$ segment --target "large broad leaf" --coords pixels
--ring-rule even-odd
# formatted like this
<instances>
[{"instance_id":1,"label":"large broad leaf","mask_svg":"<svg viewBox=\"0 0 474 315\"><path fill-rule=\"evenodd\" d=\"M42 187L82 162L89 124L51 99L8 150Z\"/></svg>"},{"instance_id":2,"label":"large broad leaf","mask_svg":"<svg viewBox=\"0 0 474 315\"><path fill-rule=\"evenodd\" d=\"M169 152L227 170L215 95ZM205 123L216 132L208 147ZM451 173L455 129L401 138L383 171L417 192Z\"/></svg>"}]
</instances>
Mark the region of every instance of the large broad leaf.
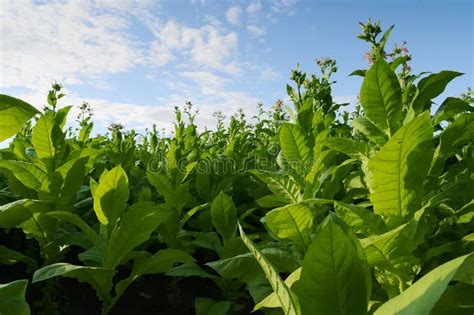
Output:
<instances>
[{"instance_id":1,"label":"large broad leaf","mask_svg":"<svg viewBox=\"0 0 474 315\"><path fill-rule=\"evenodd\" d=\"M280 303L278 297L275 292L273 292L267 296L254 306L254 311L258 310L262 308L278 308L280 307ZM300 278L302 268L300 267L293 272L286 278L284 282L287 286L289 288L291 288L293 284L299 280Z\"/></svg>"},{"instance_id":2,"label":"large broad leaf","mask_svg":"<svg viewBox=\"0 0 474 315\"><path fill-rule=\"evenodd\" d=\"M152 202L137 202L128 209L121 218L119 226L113 230L106 249L106 254L104 258L104 265L113 269L120 263L122 259L136 247L148 239L153 231L171 214L171 211L157 205Z\"/></svg>"},{"instance_id":3,"label":"large broad leaf","mask_svg":"<svg viewBox=\"0 0 474 315\"><path fill-rule=\"evenodd\" d=\"M433 120L435 125L440 123L443 121L450 120L458 114L466 112L474 112L474 107L470 105L462 99L452 97L448 97L440 106L434 115Z\"/></svg>"},{"instance_id":4,"label":"large broad leaf","mask_svg":"<svg viewBox=\"0 0 474 315\"><path fill-rule=\"evenodd\" d=\"M0 206L0 225L6 228L17 227L26 221L33 218L37 217L41 213L43 213L47 211L50 205L51 204L46 203L36 200L23 199L17 201Z\"/></svg>"},{"instance_id":5,"label":"large broad leaf","mask_svg":"<svg viewBox=\"0 0 474 315\"><path fill-rule=\"evenodd\" d=\"M376 315L391 314L409 315L414 314L421 315L426 314L430 314L430 312L447 288L450 282L456 280L473 284L474 276L474 254L469 254L450 261L440 266L428 273L397 297L391 299L382 305L375 313Z\"/></svg>"},{"instance_id":6,"label":"large broad leaf","mask_svg":"<svg viewBox=\"0 0 474 315\"><path fill-rule=\"evenodd\" d=\"M49 265L38 270L33 274L33 279L32 283L43 281L57 276L75 278L79 281L90 284L96 291L99 298L103 301L107 301L110 295L110 291L112 287L112 279L116 271L109 269L92 267L78 266L66 263L54 263L56 264Z\"/></svg>"},{"instance_id":7,"label":"large broad leaf","mask_svg":"<svg viewBox=\"0 0 474 315\"><path fill-rule=\"evenodd\" d=\"M251 253L245 253L229 258L211 262L206 264L218 272L223 278L230 279L238 279L244 282L248 283L264 276L261 268ZM298 268L299 266L298 262L293 253L275 248L265 248L261 251L265 256L279 272L292 272Z\"/></svg>"},{"instance_id":8,"label":"large broad leaf","mask_svg":"<svg viewBox=\"0 0 474 315\"><path fill-rule=\"evenodd\" d=\"M263 172L255 170L248 171L257 177L261 181L267 184L269 189L275 196L279 201L286 203L294 203L302 201L301 189L296 182L290 176L286 176L275 174L268 172Z\"/></svg>"},{"instance_id":9,"label":"large broad leaf","mask_svg":"<svg viewBox=\"0 0 474 315\"><path fill-rule=\"evenodd\" d=\"M25 300L25 296L26 288L28 284L28 280L19 280L4 284L0 284L0 314L30 315L29 305Z\"/></svg>"},{"instance_id":10,"label":"large broad leaf","mask_svg":"<svg viewBox=\"0 0 474 315\"><path fill-rule=\"evenodd\" d=\"M366 136L368 140L373 142L380 146L382 146L386 143L387 139L387 135L385 134L378 128L369 120L365 117L358 117L351 122L354 129L360 132Z\"/></svg>"},{"instance_id":11,"label":"large broad leaf","mask_svg":"<svg viewBox=\"0 0 474 315\"><path fill-rule=\"evenodd\" d=\"M0 160L0 171L6 170L10 172L18 181L26 187L37 191L39 190L43 182L47 177L47 173L42 169L36 165L32 163L12 160L11 161L5 160Z\"/></svg>"},{"instance_id":12,"label":"large broad leaf","mask_svg":"<svg viewBox=\"0 0 474 315\"><path fill-rule=\"evenodd\" d=\"M312 229L313 221L315 214L310 207L304 204L291 204L284 207L278 208L271 211L266 214L266 225L273 235L284 240L289 239L304 253L309 245L310 243L310 236Z\"/></svg>"},{"instance_id":13,"label":"large broad leaf","mask_svg":"<svg viewBox=\"0 0 474 315\"><path fill-rule=\"evenodd\" d=\"M370 199L374 206L374 212L386 218L393 217L400 221L401 219L411 215L419 208L423 191L423 180L427 174L432 157L432 129L430 117L428 113L424 113L399 129L374 157L369 160L368 167L372 175L372 179L369 186L371 194Z\"/></svg>"},{"instance_id":14,"label":"large broad leaf","mask_svg":"<svg viewBox=\"0 0 474 315\"><path fill-rule=\"evenodd\" d=\"M42 184L39 193L39 198L43 200L47 200L55 203L57 209L65 210L72 207L76 199L76 194L82 185L84 180L86 169L86 164L88 161L88 157L81 157L69 161L60 166L53 172L49 174L47 179Z\"/></svg>"},{"instance_id":15,"label":"large broad leaf","mask_svg":"<svg viewBox=\"0 0 474 315\"><path fill-rule=\"evenodd\" d=\"M298 296L303 314L366 314L371 291L370 272L361 247L357 239L350 235L348 231L334 215L329 215L323 222L316 233L315 239L305 255L300 280L294 284L293 289Z\"/></svg>"},{"instance_id":16,"label":"large broad leaf","mask_svg":"<svg viewBox=\"0 0 474 315\"><path fill-rule=\"evenodd\" d=\"M433 175L440 175L443 169L446 159L455 154L460 147L470 142L474 139L474 113L467 113L461 115L442 132L439 137L440 138L440 142L435 152L430 172Z\"/></svg>"},{"instance_id":17,"label":"large broad leaf","mask_svg":"<svg viewBox=\"0 0 474 315\"><path fill-rule=\"evenodd\" d=\"M224 241L226 241L233 237L236 230L237 224L237 211L234 203L231 198L230 198L221 191L220 193L214 200L211 206L211 216L212 222L217 231L222 237Z\"/></svg>"},{"instance_id":18,"label":"large broad leaf","mask_svg":"<svg viewBox=\"0 0 474 315\"><path fill-rule=\"evenodd\" d=\"M284 123L281 128L279 133L280 141L281 148L284 156L290 165L291 168L298 174L304 174L304 171L311 166L311 149L307 140L304 134L300 128L296 125L288 123Z\"/></svg>"},{"instance_id":19,"label":"large broad leaf","mask_svg":"<svg viewBox=\"0 0 474 315\"><path fill-rule=\"evenodd\" d=\"M11 97L6 95L0 94L0 142L4 141L17 133L23 125L35 115L39 113L33 106L19 99Z\"/></svg>"},{"instance_id":20,"label":"large broad leaf","mask_svg":"<svg viewBox=\"0 0 474 315\"><path fill-rule=\"evenodd\" d=\"M77 215L73 213L65 211L51 211L45 215L52 217L61 221L64 221L72 224L81 230L87 238L87 239L93 243L95 247L101 251L103 251L103 243L99 235L85 222Z\"/></svg>"},{"instance_id":21,"label":"large broad leaf","mask_svg":"<svg viewBox=\"0 0 474 315\"><path fill-rule=\"evenodd\" d=\"M239 229L241 237L243 241L258 262L265 274L270 283L275 294L279 301L285 315L294 315L301 314L300 308L296 297L291 291L279 275L277 270L272 264L246 235L239 224Z\"/></svg>"},{"instance_id":22,"label":"large broad leaf","mask_svg":"<svg viewBox=\"0 0 474 315\"><path fill-rule=\"evenodd\" d=\"M118 296L122 295L126 288L135 280L139 277L146 274L150 274L165 273L169 271L174 267L176 263L191 263L195 261L195 259L187 253L177 249L170 249L159 250L156 254L152 255L147 252L139 253L141 254L134 259L134 265L129 277L116 284L115 291Z\"/></svg>"},{"instance_id":23,"label":"large broad leaf","mask_svg":"<svg viewBox=\"0 0 474 315\"><path fill-rule=\"evenodd\" d=\"M122 214L125 208L129 195L128 177L124 170L119 166L117 166L109 171L105 170L100 177L99 183L95 189L92 189L92 193L94 200L94 210L100 223L104 225L111 225L111 229L114 227L118 219Z\"/></svg>"},{"instance_id":24,"label":"large broad leaf","mask_svg":"<svg viewBox=\"0 0 474 315\"><path fill-rule=\"evenodd\" d=\"M378 58L377 62L370 68L365 77L361 88L360 95L361 104L364 109L365 114L377 127L388 135L393 135L400 125L402 114L402 93L398 78L395 73L383 58Z\"/></svg>"},{"instance_id":25,"label":"large broad leaf","mask_svg":"<svg viewBox=\"0 0 474 315\"><path fill-rule=\"evenodd\" d=\"M343 203L344 202L334 202L334 208L336 213L342 220L352 228L354 232L367 235L376 235L381 234L387 231L385 223L381 217L364 207L356 205Z\"/></svg>"},{"instance_id":26,"label":"large broad leaf","mask_svg":"<svg viewBox=\"0 0 474 315\"><path fill-rule=\"evenodd\" d=\"M48 115L42 115L38 120L32 132L32 139L31 141L35 149L37 155L45 164L49 171L53 171L58 165L59 161L63 156L65 143L64 134L53 118Z\"/></svg>"},{"instance_id":27,"label":"large broad leaf","mask_svg":"<svg viewBox=\"0 0 474 315\"><path fill-rule=\"evenodd\" d=\"M416 96L412 102L412 106L416 113L419 113L430 109L431 101L434 98L440 95L445 89L448 83L455 78L463 74L458 72L452 71L446 71L446 70L438 73L432 74L422 79L418 84L417 88L418 90Z\"/></svg>"},{"instance_id":28,"label":"large broad leaf","mask_svg":"<svg viewBox=\"0 0 474 315\"><path fill-rule=\"evenodd\" d=\"M368 144L362 142L358 142L352 139L347 138L343 138L331 137L333 138L328 138L322 141L322 144L335 151L341 152L352 158L363 160L367 159L371 150Z\"/></svg>"},{"instance_id":29,"label":"large broad leaf","mask_svg":"<svg viewBox=\"0 0 474 315\"><path fill-rule=\"evenodd\" d=\"M10 249L2 245L0 245L0 264L4 264L11 265L21 262L25 263L28 266L28 270L31 271L35 270L37 267L37 265L36 261L29 257L19 252Z\"/></svg>"}]
</instances>

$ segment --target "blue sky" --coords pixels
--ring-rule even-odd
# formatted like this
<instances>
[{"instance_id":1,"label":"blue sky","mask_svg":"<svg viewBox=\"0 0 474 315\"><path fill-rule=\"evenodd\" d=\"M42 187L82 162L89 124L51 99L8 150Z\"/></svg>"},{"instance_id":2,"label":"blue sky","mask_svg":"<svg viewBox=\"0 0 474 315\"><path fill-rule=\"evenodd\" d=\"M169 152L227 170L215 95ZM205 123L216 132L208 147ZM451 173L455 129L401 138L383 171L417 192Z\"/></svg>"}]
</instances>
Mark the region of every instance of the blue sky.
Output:
<instances>
[{"instance_id":1,"label":"blue sky","mask_svg":"<svg viewBox=\"0 0 474 315\"><path fill-rule=\"evenodd\" d=\"M355 1L263 0L223 1L212 0L138 1L134 0L66 1L44 1L2 0L0 19L0 92L22 98L39 107L45 103L45 96L51 82L56 80L64 83L67 94L63 104L79 105L86 100L94 107L97 132L103 132L105 126L113 122L121 122L129 128L142 129L156 123L159 128L171 129L174 105L181 105L188 99L200 109L199 125L213 127L215 120L212 115L216 110L231 116L240 106L252 116L259 101L270 107L279 97L285 100L285 86L289 81L290 71L298 62L305 71L316 71L314 60L323 56L337 59L339 71L335 77L334 95L338 101L355 101L362 78L347 76L353 70L366 67L367 63L362 56L370 48L356 37L360 30L358 21L381 19L384 28L396 24L388 47L405 40L413 56L412 68L416 72L449 69L466 73L454 81L444 95L458 95L474 84L474 41L473 2L469 0L359 0Z\"/></svg>"}]
</instances>

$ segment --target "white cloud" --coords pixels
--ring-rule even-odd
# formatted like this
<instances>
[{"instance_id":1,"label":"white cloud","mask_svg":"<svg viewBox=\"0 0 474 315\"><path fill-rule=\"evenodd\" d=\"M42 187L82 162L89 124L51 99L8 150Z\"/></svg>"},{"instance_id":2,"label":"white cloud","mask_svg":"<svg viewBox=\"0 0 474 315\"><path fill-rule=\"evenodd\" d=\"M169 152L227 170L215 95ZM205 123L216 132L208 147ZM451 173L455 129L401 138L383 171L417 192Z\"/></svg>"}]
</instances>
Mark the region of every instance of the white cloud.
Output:
<instances>
[{"instance_id":1,"label":"white cloud","mask_svg":"<svg viewBox=\"0 0 474 315\"><path fill-rule=\"evenodd\" d=\"M280 73L271 67L269 66L267 66L261 73L260 77L265 80L272 81L280 79L282 77Z\"/></svg>"},{"instance_id":2,"label":"white cloud","mask_svg":"<svg viewBox=\"0 0 474 315\"><path fill-rule=\"evenodd\" d=\"M262 9L262 5L260 1L258 0L254 1L251 1L249 5L248 5L246 9L247 13L252 14L254 14L258 12Z\"/></svg>"},{"instance_id":3,"label":"white cloud","mask_svg":"<svg viewBox=\"0 0 474 315\"><path fill-rule=\"evenodd\" d=\"M248 25L247 24L246 30L253 36L251 37L258 38L264 36L266 33L266 31L264 27L252 24Z\"/></svg>"},{"instance_id":4,"label":"white cloud","mask_svg":"<svg viewBox=\"0 0 474 315\"><path fill-rule=\"evenodd\" d=\"M290 15L294 13L292 7L296 5L297 1L298 0L272 0L271 10L278 13L286 13Z\"/></svg>"},{"instance_id":5,"label":"white cloud","mask_svg":"<svg viewBox=\"0 0 474 315\"><path fill-rule=\"evenodd\" d=\"M197 65L211 68L234 74L240 73L240 69L235 59L238 53L238 36L235 32L223 33L217 25L205 25L200 28L194 28L186 26L175 21L169 21L163 25L157 24L150 26L157 39L152 42L150 50L150 63L160 66L174 59L177 54L181 54L184 62L191 62Z\"/></svg>"},{"instance_id":6,"label":"white cloud","mask_svg":"<svg viewBox=\"0 0 474 315\"><path fill-rule=\"evenodd\" d=\"M30 88L44 87L54 80L60 80L67 84L74 84L81 83L85 77L95 79L103 75L123 72L131 69L142 60L142 55L133 38L124 31L129 27L129 20L118 15L99 10L88 2L76 1L66 2L55 2L38 5L33 5L26 1L2 1L2 9L3 13L0 17L0 49L2 54L0 58L0 87L11 87L18 86Z\"/></svg>"},{"instance_id":7,"label":"white cloud","mask_svg":"<svg viewBox=\"0 0 474 315\"><path fill-rule=\"evenodd\" d=\"M235 25L240 25L240 20L242 12L242 10L240 6L234 6L230 8L229 8L226 13L225 15L228 22Z\"/></svg>"}]
</instances>

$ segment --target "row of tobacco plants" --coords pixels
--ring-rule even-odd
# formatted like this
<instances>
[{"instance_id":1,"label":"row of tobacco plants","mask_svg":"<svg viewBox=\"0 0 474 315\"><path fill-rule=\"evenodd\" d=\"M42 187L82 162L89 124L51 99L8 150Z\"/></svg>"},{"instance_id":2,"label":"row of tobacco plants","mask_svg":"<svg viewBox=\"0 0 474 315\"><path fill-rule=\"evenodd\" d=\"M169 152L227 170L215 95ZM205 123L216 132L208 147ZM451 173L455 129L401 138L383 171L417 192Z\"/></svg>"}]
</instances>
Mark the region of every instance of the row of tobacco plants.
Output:
<instances>
[{"instance_id":1,"label":"row of tobacco plants","mask_svg":"<svg viewBox=\"0 0 474 315\"><path fill-rule=\"evenodd\" d=\"M12 96L0 95L0 142L12 137L9 147L0 151L0 261L1 267L0 314L59 313L87 313L85 308L96 307L89 313L125 313L125 307L144 313L243 314L253 312L269 314L472 314L474 310L474 149L474 117L472 90L460 97L447 97L434 109L433 102L460 73L452 71L415 74L409 69L410 56L404 44L386 52L385 45L393 27L382 33L379 23L367 22L358 38L370 43L369 68L354 71L352 75L363 77L358 108L349 115L331 98L332 75L337 69L333 59L318 60L319 74L308 75L295 68L287 92L294 106L285 110L280 102L268 112L261 107L259 115L248 120L241 111L227 122L219 114L216 129L198 132L191 104L176 110L175 130L170 137L154 128L142 134L123 130L119 124L112 125L106 135L92 137L92 115L86 103L82 105L76 130L66 128L70 106L60 107L61 85L54 84L47 97L48 104L42 111ZM141 309L146 303L155 305L155 309Z\"/></svg>"}]
</instances>

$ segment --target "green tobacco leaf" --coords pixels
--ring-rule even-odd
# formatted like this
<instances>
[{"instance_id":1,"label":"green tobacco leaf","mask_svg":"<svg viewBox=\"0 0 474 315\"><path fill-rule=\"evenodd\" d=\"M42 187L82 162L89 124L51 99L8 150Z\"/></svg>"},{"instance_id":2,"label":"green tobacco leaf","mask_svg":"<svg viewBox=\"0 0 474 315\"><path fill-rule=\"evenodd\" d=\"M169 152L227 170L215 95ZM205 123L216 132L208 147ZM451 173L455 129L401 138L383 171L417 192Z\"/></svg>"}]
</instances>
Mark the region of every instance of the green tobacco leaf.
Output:
<instances>
[{"instance_id":1,"label":"green tobacco leaf","mask_svg":"<svg viewBox=\"0 0 474 315\"><path fill-rule=\"evenodd\" d=\"M298 296L303 314L366 314L368 302L370 295L370 271L365 260L360 244L356 238L348 235L348 231L334 215L329 215L323 222L316 233L315 239L305 255L300 280L294 284L293 289Z\"/></svg>"},{"instance_id":2,"label":"green tobacco leaf","mask_svg":"<svg viewBox=\"0 0 474 315\"><path fill-rule=\"evenodd\" d=\"M296 125L288 123L284 123L281 128L279 135L281 148L284 156L289 163L292 169L298 174L304 174L304 171L311 165L310 161L311 157L311 149L309 145L305 136L300 128Z\"/></svg>"},{"instance_id":3,"label":"green tobacco leaf","mask_svg":"<svg viewBox=\"0 0 474 315\"><path fill-rule=\"evenodd\" d=\"M57 124L61 129L64 128L65 125L67 120L67 116L72 107L73 106L65 106L57 111L54 118Z\"/></svg>"},{"instance_id":4,"label":"green tobacco leaf","mask_svg":"<svg viewBox=\"0 0 474 315\"><path fill-rule=\"evenodd\" d=\"M432 157L432 129L430 117L428 113L424 113L399 129L374 157L369 160L368 167L372 175L372 179L370 183L369 188L371 193L370 198L374 206L374 212L385 217L393 217L399 220L412 215L419 208L423 191L423 186L421 184L427 174Z\"/></svg>"},{"instance_id":5,"label":"green tobacco leaf","mask_svg":"<svg viewBox=\"0 0 474 315\"><path fill-rule=\"evenodd\" d=\"M222 192L221 191L217 197L214 200L211 206L211 216L212 222L217 231L222 237L225 242L234 236L237 225L237 211L232 199Z\"/></svg>"},{"instance_id":6,"label":"green tobacco leaf","mask_svg":"<svg viewBox=\"0 0 474 315\"><path fill-rule=\"evenodd\" d=\"M312 230L314 215L315 215L311 208L303 204L291 204L284 207L278 208L271 211L266 214L266 225L271 232L278 238L283 240L288 239L290 240L304 253L309 245L310 241L310 235Z\"/></svg>"},{"instance_id":7,"label":"green tobacco leaf","mask_svg":"<svg viewBox=\"0 0 474 315\"><path fill-rule=\"evenodd\" d=\"M25 162L12 160L11 161L5 160L0 160L0 171L5 170L10 171L15 178L22 184L28 188L38 191L40 189L43 182L47 178L47 173L42 169L36 165L32 163Z\"/></svg>"},{"instance_id":8,"label":"green tobacco leaf","mask_svg":"<svg viewBox=\"0 0 474 315\"><path fill-rule=\"evenodd\" d=\"M211 299L207 298L196 298L195 301L195 307L196 315L223 315L227 314L231 307L232 303L228 301L221 301L217 302Z\"/></svg>"},{"instance_id":9,"label":"green tobacco leaf","mask_svg":"<svg viewBox=\"0 0 474 315\"><path fill-rule=\"evenodd\" d=\"M93 243L95 247L102 251L103 249L103 244L101 239L99 235L85 222L77 215L73 213L65 211L51 211L45 215L52 217L61 221L64 221L72 224L81 230L88 239Z\"/></svg>"},{"instance_id":10,"label":"green tobacco leaf","mask_svg":"<svg viewBox=\"0 0 474 315\"><path fill-rule=\"evenodd\" d=\"M40 113L33 106L19 99L11 97L6 95L0 94L0 143L16 134L25 123L31 119L34 115Z\"/></svg>"},{"instance_id":11,"label":"green tobacco leaf","mask_svg":"<svg viewBox=\"0 0 474 315\"><path fill-rule=\"evenodd\" d=\"M342 202L336 201L334 204L334 208L337 215L348 225L352 228L354 232L369 235L375 234L376 235L381 234L387 231L385 223L381 217L364 207L351 204L347 204Z\"/></svg>"},{"instance_id":12,"label":"green tobacco leaf","mask_svg":"<svg viewBox=\"0 0 474 315\"><path fill-rule=\"evenodd\" d=\"M402 115L402 91L397 76L387 63L383 58L378 58L377 62L370 68L365 77L360 92L360 100L365 113L366 117L372 121L377 127L388 135L394 134L400 126Z\"/></svg>"},{"instance_id":13,"label":"green tobacco leaf","mask_svg":"<svg viewBox=\"0 0 474 315\"><path fill-rule=\"evenodd\" d=\"M117 283L115 290L118 296L122 295L126 288L135 280L142 275L149 274L166 273L172 269L176 263L191 263L196 260L190 255L180 250L179 249L167 249L159 250L156 254L152 255L147 252L144 253L135 259L132 272L131 272L129 277Z\"/></svg>"},{"instance_id":14,"label":"green tobacco leaf","mask_svg":"<svg viewBox=\"0 0 474 315\"><path fill-rule=\"evenodd\" d=\"M23 199L10 203L0 206L0 225L6 228L17 227L26 221L35 217L40 213L43 213L47 211L50 204L35 200Z\"/></svg>"},{"instance_id":15,"label":"green tobacco leaf","mask_svg":"<svg viewBox=\"0 0 474 315\"><path fill-rule=\"evenodd\" d=\"M206 264L218 272L223 278L230 279L238 279L244 282L248 283L256 279L265 276L261 268L251 253L245 253L232 257L211 262ZM265 248L261 251L277 270L281 272L292 272L299 267L298 262L291 252L275 248Z\"/></svg>"},{"instance_id":16,"label":"green tobacco leaf","mask_svg":"<svg viewBox=\"0 0 474 315\"><path fill-rule=\"evenodd\" d=\"M10 314L19 315L30 315L30 309L28 304L25 299L25 294L28 283L28 280L18 280L8 283L4 284L0 284L0 314L4 314L6 315Z\"/></svg>"},{"instance_id":17,"label":"green tobacco leaf","mask_svg":"<svg viewBox=\"0 0 474 315\"><path fill-rule=\"evenodd\" d=\"M365 135L369 140L375 143L380 146L382 146L387 142L387 136L369 120L364 117L358 117L352 121L351 124L353 128Z\"/></svg>"},{"instance_id":18,"label":"green tobacco leaf","mask_svg":"<svg viewBox=\"0 0 474 315\"><path fill-rule=\"evenodd\" d=\"M439 124L443 121L446 121L451 119L458 114L466 112L474 112L474 107L468 104L468 103L461 99L453 97L448 97L440 106L433 117L433 121L435 125Z\"/></svg>"},{"instance_id":19,"label":"green tobacco leaf","mask_svg":"<svg viewBox=\"0 0 474 315\"><path fill-rule=\"evenodd\" d=\"M19 252L10 249L2 245L0 245L0 264L12 265L21 262L25 263L28 267L28 270L31 271L37 269L37 265L36 261L29 257Z\"/></svg>"},{"instance_id":20,"label":"green tobacco leaf","mask_svg":"<svg viewBox=\"0 0 474 315\"><path fill-rule=\"evenodd\" d=\"M446 71L446 70L438 73L432 74L420 80L417 87L418 88L418 92L412 103L412 106L416 113L420 113L426 110L430 110L431 100L440 95L445 89L448 83L455 78L459 76L463 75L463 73L452 71Z\"/></svg>"},{"instance_id":21,"label":"green tobacco leaf","mask_svg":"<svg viewBox=\"0 0 474 315\"><path fill-rule=\"evenodd\" d=\"M398 296L389 300L380 307L375 313L376 315L391 314L411 314L429 314L435 305L447 288L450 282L454 280L465 281L466 277L470 279L472 284L473 279L474 261L474 254L469 254L450 261L436 268L424 276Z\"/></svg>"},{"instance_id":22,"label":"green tobacco leaf","mask_svg":"<svg viewBox=\"0 0 474 315\"><path fill-rule=\"evenodd\" d=\"M71 207L76 199L76 194L82 185L85 175L86 170L85 168L88 161L88 157L81 157L69 161L57 168L54 172L49 174L47 179L42 184L39 194L39 199L56 202L57 208L64 209Z\"/></svg>"},{"instance_id":23,"label":"green tobacco leaf","mask_svg":"<svg viewBox=\"0 0 474 315\"><path fill-rule=\"evenodd\" d=\"M63 277L75 278L81 282L87 283L93 287L102 301L106 301L109 299L110 291L112 287L112 279L116 271L109 269L92 267L78 266L66 263L54 263L56 264L49 265L38 270L33 275L33 279L32 283L43 281L51 278L60 276Z\"/></svg>"},{"instance_id":24,"label":"green tobacco leaf","mask_svg":"<svg viewBox=\"0 0 474 315\"><path fill-rule=\"evenodd\" d=\"M442 132L439 137L440 142L434 154L430 174L437 175L442 172L446 159L455 154L460 147L470 142L474 139L474 113L467 113L461 115Z\"/></svg>"},{"instance_id":25,"label":"green tobacco leaf","mask_svg":"<svg viewBox=\"0 0 474 315\"><path fill-rule=\"evenodd\" d=\"M122 215L119 226L113 230L107 245L104 265L107 267L115 268L121 261L128 254L137 246L149 239L152 232L171 214L171 210L166 209L157 205L152 202L138 202L134 204Z\"/></svg>"},{"instance_id":26,"label":"green tobacco leaf","mask_svg":"<svg viewBox=\"0 0 474 315\"><path fill-rule=\"evenodd\" d=\"M277 297L285 315L296 315L301 313L297 298L284 282L279 275L277 270L270 261L256 246L251 240L247 237L239 223L239 230L241 237L243 241L255 258L264 272L271 285L273 290Z\"/></svg>"},{"instance_id":27,"label":"green tobacco leaf","mask_svg":"<svg viewBox=\"0 0 474 315\"><path fill-rule=\"evenodd\" d=\"M175 267L166 273L167 276L178 277L189 277L196 276L204 278L208 278L212 279L217 278L219 278L210 274L205 271L195 263L191 262L192 263L185 263L179 266Z\"/></svg>"},{"instance_id":28,"label":"green tobacco leaf","mask_svg":"<svg viewBox=\"0 0 474 315\"><path fill-rule=\"evenodd\" d=\"M253 170L250 171L250 173L258 178L262 182L267 184L269 189L275 196L280 201L286 203L294 203L302 201L301 189L296 182L290 176L286 176Z\"/></svg>"},{"instance_id":29,"label":"green tobacco leaf","mask_svg":"<svg viewBox=\"0 0 474 315\"><path fill-rule=\"evenodd\" d=\"M443 315L447 314L458 315L472 315L474 311L474 299L472 298L474 295L474 285L470 285L462 282L459 282L454 285L448 286L447 290L437 302L433 309L431 310L430 314L435 315Z\"/></svg>"},{"instance_id":30,"label":"green tobacco leaf","mask_svg":"<svg viewBox=\"0 0 474 315\"><path fill-rule=\"evenodd\" d=\"M127 175L121 166L117 166L109 171L105 170L100 177L98 186L94 189L91 189L94 200L94 210L100 223L104 225L111 225L112 229L125 209L126 203L128 201L129 193L129 187Z\"/></svg>"},{"instance_id":31,"label":"green tobacco leaf","mask_svg":"<svg viewBox=\"0 0 474 315\"><path fill-rule=\"evenodd\" d=\"M327 138L320 143L324 145L331 149L336 151L341 152L352 158L362 160L367 159L371 150L369 145L363 142L358 142L352 139L346 138L341 138L333 137L331 138Z\"/></svg>"},{"instance_id":32,"label":"green tobacco leaf","mask_svg":"<svg viewBox=\"0 0 474 315\"><path fill-rule=\"evenodd\" d=\"M64 136L65 136L53 118L47 115L41 115L33 129L31 142L35 149L37 155L46 165L49 171L53 171L58 165L64 151L65 141Z\"/></svg>"},{"instance_id":33,"label":"green tobacco leaf","mask_svg":"<svg viewBox=\"0 0 474 315\"><path fill-rule=\"evenodd\" d=\"M279 308L280 306L280 302L275 292L273 292L267 296L254 306L253 312L262 308ZM288 288L291 288L293 284L299 280L300 278L302 268L300 267L290 274L284 281Z\"/></svg>"}]
</instances>

